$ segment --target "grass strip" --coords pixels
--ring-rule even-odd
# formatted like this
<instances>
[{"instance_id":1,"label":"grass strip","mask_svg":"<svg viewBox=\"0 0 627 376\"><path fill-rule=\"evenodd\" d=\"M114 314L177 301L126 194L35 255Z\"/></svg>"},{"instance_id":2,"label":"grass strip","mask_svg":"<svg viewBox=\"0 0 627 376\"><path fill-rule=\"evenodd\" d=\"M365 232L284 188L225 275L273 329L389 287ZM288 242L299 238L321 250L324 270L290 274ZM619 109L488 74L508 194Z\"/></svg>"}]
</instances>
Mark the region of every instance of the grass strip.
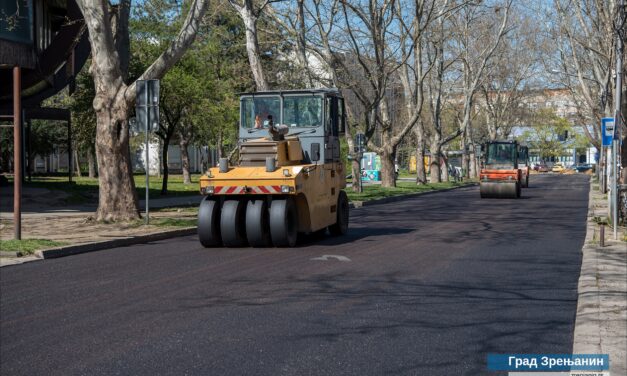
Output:
<instances>
[{"instance_id":1,"label":"grass strip","mask_svg":"<svg viewBox=\"0 0 627 376\"><path fill-rule=\"evenodd\" d=\"M24 239L20 240L0 240L0 250L4 251L13 252L20 252L23 254L31 254L36 251L42 249L57 247L62 246L68 244L65 242L53 241L45 239Z\"/></svg>"}]
</instances>

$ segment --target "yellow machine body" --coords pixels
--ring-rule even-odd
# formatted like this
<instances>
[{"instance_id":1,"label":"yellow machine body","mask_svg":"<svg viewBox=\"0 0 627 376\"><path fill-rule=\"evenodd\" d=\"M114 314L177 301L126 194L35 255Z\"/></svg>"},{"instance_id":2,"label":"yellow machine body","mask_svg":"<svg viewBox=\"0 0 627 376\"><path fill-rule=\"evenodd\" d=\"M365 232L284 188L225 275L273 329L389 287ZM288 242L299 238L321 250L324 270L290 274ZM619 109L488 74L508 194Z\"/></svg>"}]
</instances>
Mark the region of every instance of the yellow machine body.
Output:
<instances>
[{"instance_id":1,"label":"yellow machine body","mask_svg":"<svg viewBox=\"0 0 627 376\"><path fill-rule=\"evenodd\" d=\"M298 207L298 231L307 233L318 231L336 222L338 193L346 186L344 167L342 163L297 164L302 158L302 151L299 140L271 141L255 140L256 143L279 144L276 153L276 169L270 172L263 166L229 166L228 171L222 173L218 167L210 168L208 173L200 178L200 193L206 195L231 197L235 196L243 196L258 197L259 195L278 196L290 195L294 197ZM245 149L248 145L242 145L240 149ZM240 157L240 163L246 160Z\"/></svg>"}]
</instances>

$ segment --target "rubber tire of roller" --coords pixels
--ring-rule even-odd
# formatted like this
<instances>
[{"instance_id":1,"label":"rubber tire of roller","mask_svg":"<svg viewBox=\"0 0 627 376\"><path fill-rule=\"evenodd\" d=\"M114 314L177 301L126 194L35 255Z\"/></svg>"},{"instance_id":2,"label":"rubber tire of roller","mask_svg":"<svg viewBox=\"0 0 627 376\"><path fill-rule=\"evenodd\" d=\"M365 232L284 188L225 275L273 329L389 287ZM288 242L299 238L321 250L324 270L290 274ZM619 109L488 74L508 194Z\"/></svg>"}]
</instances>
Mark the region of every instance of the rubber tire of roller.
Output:
<instances>
[{"instance_id":1,"label":"rubber tire of roller","mask_svg":"<svg viewBox=\"0 0 627 376\"><path fill-rule=\"evenodd\" d=\"M272 243L277 247L292 247L296 245L298 233L298 215L296 206L293 199L290 197L282 199L277 199L273 200L270 206L270 231Z\"/></svg>"},{"instance_id":2,"label":"rubber tire of roller","mask_svg":"<svg viewBox=\"0 0 627 376\"><path fill-rule=\"evenodd\" d=\"M220 201L207 196L201 201L198 214L198 234L200 242L204 247L216 247L221 245L222 241L220 231Z\"/></svg>"},{"instance_id":3,"label":"rubber tire of roller","mask_svg":"<svg viewBox=\"0 0 627 376\"><path fill-rule=\"evenodd\" d=\"M269 222L269 214L267 202L263 199L259 199L257 200L252 200L248 201L246 211L246 234L249 245L253 247L266 247L271 246L272 242L271 242Z\"/></svg>"},{"instance_id":4,"label":"rubber tire of roller","mask_svg":"<svg viewBox=\"0 0 627 376\"><path fill-rule=\"evenodd\" d=\"M349 207L347 195L344 191L340 191L338 198L336 213L336 223L328 227L330 234L334 236L339 236L344 235L348 232L349 218Z\"/></svg>"},{"instance_id":5,"label":"rubber tire of roller","mask_svg":"<svg viewBox=\"0 0 627 376\"><path fill-rule=\"evenodd\" d=\"M220 226L222 241L225 247L243 247L247 245L247 242L245 230L245 224L246 200L226 200L223 204L220 219Z\"/></svg>"}]
</instances>

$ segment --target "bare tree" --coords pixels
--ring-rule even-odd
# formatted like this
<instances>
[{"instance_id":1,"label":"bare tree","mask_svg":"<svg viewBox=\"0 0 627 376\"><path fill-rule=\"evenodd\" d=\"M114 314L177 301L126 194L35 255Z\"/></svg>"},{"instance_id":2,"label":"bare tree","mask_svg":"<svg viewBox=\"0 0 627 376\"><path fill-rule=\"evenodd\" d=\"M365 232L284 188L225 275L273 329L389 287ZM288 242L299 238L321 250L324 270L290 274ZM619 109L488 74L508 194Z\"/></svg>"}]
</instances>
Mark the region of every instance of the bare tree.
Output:
<instances>
[{"instance_id":1,"label":"bare tree","mask_svg":"<svg viewBox=\"0 0 627 376\"><path fill-rule=\"evenodd\" d=\"M120 220L135 219L139 217L137 196L133 179L129 148L129 129L128 118L135 100L135 82L126 84L124 68L128 60L128 18L131 0L121 0L119 4L118 18L112 24L108 2L104 0L77 0L78 4L84 17L90 37L92 60L90 71L94 81L96 94L93 103L97 121L96 149L99 171L99 204L96 216L98 220ZM201 20L207 9L208 0L194 0L177 36L170 45L144 72L138 79L161 78L181 57L194 40Z\"/></svg>"},{"instance_id":2,"label":"bare tree","mask_svg":"<svg viewBox=\"0 0 627 376\"><path fill-rule=\"evenodd\" d=\"M480 86L481 94L477 102L481 112L484 116L489 140L495 140L500 137L505 138L510 134L513 126L522 122L525 117L524 112L528 109L523 105L525 97L528 93L527 88L527 82L535 72L538 60L538 50L535 40L539 31L532 20L519 14L517 20L511 20L517 25L503 40L495 52L495 57L487 63L485 78Z\"/></svg>"},{"instance_id":3,"label":"bare tree","mask_svg":"<svg viewBox=\"0 0 627 376\"><path fill-rule=\"evenodd\" d=\"M426 87L427 91L428 103L429 132L430 136L429 141L430 160L429 173L431 182L439 182L448 180L448 170L445 168L443 172L440 167L445 164L446 158L442 158L444 146L461 135L462 131L458 126L447 130L443 118L443 113L444 105L450 93L450 87L445 89L445 74L451 66L456 60L456 57L450 58L446 58L444 50L444 45L446 41L444 34L444 18L439 18L437 27L432 36L431 45L427 53L432 54L435 62L435 69L433 69Z\"/></svg>"},{"instance_id":4,"label":"bare tree","mask_svg":"<svg viewBox=\"0 0 627 376\"><path fill-rule=\"evenodd\" d=\"M462 110L460 118L460 129L463 135L462 139L464 152L463 166L467 177L476 177L477 173L476 151L474 150L472 120L475 96L483 79L486 66L507 32L507 28L512 0L505 0L503 5L482 5L468 4L461 9L453 19L453 26L455 31L453 35L453 42L456 48L460 51L459 56L460 70L462 74L462 84L460 88L463 100ZM500 22L497 20L500 15Z\"/></svg>"},{"instance_id":5,"label":"bare tree","mask_svg":"<svg viewBox=\"0 0 627 376\"><path fill-rule=\"evenodd\" d=\"M246 28L246 48L251 69L255 82L257 91L264 91L269 89L267 79L266 79L261 61L261 56L259 47L258 36L257 23L265 7L273 1L269 0L264 0L258 3L253 0L229 0L230 4L239 14Z\"/></svg>"},{"instance_id":6,"label":"bare tree","mask_svg":"<svg viewBox=\"0 0 627 376\"><path fill-rule=\"evenodd\" d=\"M613 116L612 103L614 96L614 81L612 76L617 43L619 38L625 39L625 17L621 17L620 2L615 0L604 1L600 0L582 0L578 1L562 0L554 0L556 10L553 16L557 18L558 28L551 30L558 43L559 53L555 61L548 63L552 70L559 65L559 73L555 79L570 89L574 100L578 105L578 113L582 129L590 141L597 149L601 151L601 117ZM600 153L600 165L604 167L606 157L605 153ZM627 66L627 59L623 59L624 66ZM627 148L622 149L627 154Z\"/></svg>"}]
</instances>

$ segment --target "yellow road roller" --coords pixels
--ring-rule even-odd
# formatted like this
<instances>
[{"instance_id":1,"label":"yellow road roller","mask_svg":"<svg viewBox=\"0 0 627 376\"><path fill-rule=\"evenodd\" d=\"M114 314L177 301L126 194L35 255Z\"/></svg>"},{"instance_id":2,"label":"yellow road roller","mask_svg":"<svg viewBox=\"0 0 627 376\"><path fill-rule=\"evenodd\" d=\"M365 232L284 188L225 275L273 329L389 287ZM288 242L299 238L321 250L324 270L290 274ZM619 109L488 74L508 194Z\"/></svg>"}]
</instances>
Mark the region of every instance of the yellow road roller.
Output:
<instances>
[{"instance_id":1,"label":"yellow road roller","mask_svg":"<svg viewBox=\"0 0 627 376\"><path fill-rule=\"evenodd\" d=\"M344 164L341 159L339 138L345 127L346 119L344 101L338 89L305 89L300 90L255 92L240 94L239 155L237 164L231 165L227 158L220 158L216 167L212 167L200 179L200 193L205 196L200 204L198 216L198 233L201 244L206 247L243 247L249 245L255 247L294 247L299 234L324 232L327 228L332 235L343 235L348 231L349 215L349 203L344 189L346 185Z\"/></svg>"}]
</instances>

